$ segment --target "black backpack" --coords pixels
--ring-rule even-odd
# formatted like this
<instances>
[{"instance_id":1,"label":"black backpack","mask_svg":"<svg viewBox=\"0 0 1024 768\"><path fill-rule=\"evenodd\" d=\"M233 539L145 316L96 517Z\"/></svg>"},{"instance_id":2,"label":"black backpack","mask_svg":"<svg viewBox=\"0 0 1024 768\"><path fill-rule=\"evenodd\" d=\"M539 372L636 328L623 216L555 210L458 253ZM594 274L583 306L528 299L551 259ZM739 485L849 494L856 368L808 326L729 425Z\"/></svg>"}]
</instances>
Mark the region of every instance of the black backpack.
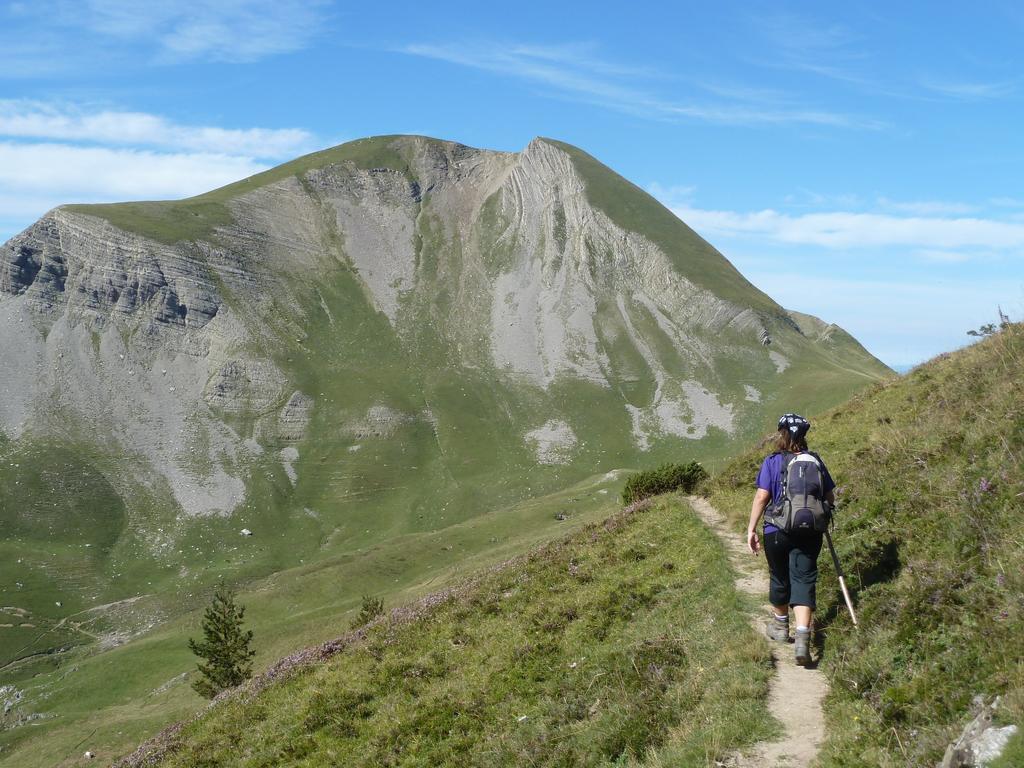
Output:
<instances>
[{"instance_id":1,"label":"black backpack","mask_svg":"<svg viewBox=\"0 0 1024 768\"><path fill-rule=\"evenodd\" d=\"M782 453L781 481L782 496L778 504L770 504L765 511L765 522L774 525L784 532L823 532L828 529L832 515L831 505L825 500L825 485L822 461L816 454L805 451L798 453Z\"/></svg>"}]
</instances>

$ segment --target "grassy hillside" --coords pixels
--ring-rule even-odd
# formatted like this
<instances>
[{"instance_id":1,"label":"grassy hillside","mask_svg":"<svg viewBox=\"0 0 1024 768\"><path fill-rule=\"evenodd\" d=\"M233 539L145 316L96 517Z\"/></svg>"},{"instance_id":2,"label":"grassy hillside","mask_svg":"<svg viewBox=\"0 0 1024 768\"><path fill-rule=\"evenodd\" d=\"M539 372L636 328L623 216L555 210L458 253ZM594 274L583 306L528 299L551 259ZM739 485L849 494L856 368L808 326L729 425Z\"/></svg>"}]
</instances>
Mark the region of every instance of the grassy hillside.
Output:
<instances>
[{"instance_id":1,"label":"grassy hillside","mask_svg":"<svg viewBox=\"0 0 1024 768\"><path fill-rule=\"evenodd\" d=\"M825 662L834 690L828 702L829 734L821 762L823 766L934 766L965 725L973 695L1004 696L1001 719L1024 725L1024 451L1024 326L1014 325L970 348L940 357L913 370L908 376L874 387L815 421L809 437L812 447L821 452L837 480L840 505L835 539L859 608L860 631L852 629L829 565L823 565L819 627L825 629ZM754 450L735 460L719 475L713 501L745 527L756 470L764 451ZM1020 765L1024 752L1021 736L1003 765Z\"/></svg>"},{"instance_id":2,"label":"grassy hillside","mask_svg":"<svg viewBox=\"0 0 1024 768\"><path fill-rule=\"evenodd\" d=\"M655 503L645 502L378 623L364 635L348 636L339 652L324 664L274 673L247 692L220 702L203 716L159 741L165 766L445 766L712 765L731 750L764 737L773 729L762 710L770 670L766 647L751 641L749 628L720 543L680 500L664 497Z\"/></svg>"},{"instance_id":3,"label":"grassy hillside","mask_svg":"<svg viewBox=\"0 0 1024 768\"><path fill-rule=\"evenodd\" d=\"M20 538L4 544L3 577L23 580L0 589L0 625L9 624L0 635L18 643L19 661L1 667L0 685L12 685L24 698L9 712L0 711L0 765L7 767L76 765L87 747L106 757L129 750L172 720L186 717L202 705L186 677L196 664L186 645L187 638L199 636L200 609L210 591L203 581L220 574L242 585L241 600L249 605L247 620L256 633L257 665L263 667L305 645L323 642L338 635L358 611L361 594L384 597L387 607L407 603L469 574L614 512L622 483L618 473L608 473L551 494L472 518L440 530L411 532L352 548L338 547L273 574L246 582L236 574L249 563L262 564L268 550L303 545L302 531L254 526L255 536L243 539L238 533L238 521L223 521L214 536L233 542L220 561L196 579L180 577L150 584L138 573L129 573L127 586L140 597L96 612L69 604L65 619L53 616L55 598L68 598L28 579L19 570L36 553L49 555L58 544L33 543L31 548ZM146 633L124 644L111 629L130 625ZM203 553L189 550L187 563L198 563ZM108 563L97 555L100 573ZM66 549L82 548L84 539ZM101 639L101 653L91 643Z\"/></svg>"}]
</instances>

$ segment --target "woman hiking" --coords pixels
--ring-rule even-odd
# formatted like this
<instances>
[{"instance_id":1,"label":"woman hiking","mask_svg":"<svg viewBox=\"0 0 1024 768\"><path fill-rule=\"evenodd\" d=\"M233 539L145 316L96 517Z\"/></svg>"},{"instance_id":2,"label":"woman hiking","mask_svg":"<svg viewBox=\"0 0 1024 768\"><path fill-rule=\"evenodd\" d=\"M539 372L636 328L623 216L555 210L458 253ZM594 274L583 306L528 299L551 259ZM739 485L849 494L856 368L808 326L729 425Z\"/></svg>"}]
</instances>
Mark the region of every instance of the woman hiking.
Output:
<instances>
[{"instance_id":1,"label":"woman hiking","mask_svg":"<svg viewBox=\"0 0 1024 768\"><path fill-rule=\"evenodd\" d=\"M747 532L747 546L755 556L761 547L756 530L759 519L764 516L763 534L765 554L770 574L769 600L773 608L774 616L766 626L769 639L789 642L789 610L792 606L796 623L795 642L795 659L797 664L806 665L810 660L810 640L813 616L816 605L817 560L822 546L823 533L812 526L802 529L791 526L786 532L783 475L790 470L790 463L797 454L809 454L805 437L811 424L799 414L787 413L779 419L774 453L765 458L758 474ZM824 463L817 454L810 454L817 463L817 486L818 498L834 506L834 483ZM826 517L830 507L823 506Z\"/></svg>"}]
</instances>

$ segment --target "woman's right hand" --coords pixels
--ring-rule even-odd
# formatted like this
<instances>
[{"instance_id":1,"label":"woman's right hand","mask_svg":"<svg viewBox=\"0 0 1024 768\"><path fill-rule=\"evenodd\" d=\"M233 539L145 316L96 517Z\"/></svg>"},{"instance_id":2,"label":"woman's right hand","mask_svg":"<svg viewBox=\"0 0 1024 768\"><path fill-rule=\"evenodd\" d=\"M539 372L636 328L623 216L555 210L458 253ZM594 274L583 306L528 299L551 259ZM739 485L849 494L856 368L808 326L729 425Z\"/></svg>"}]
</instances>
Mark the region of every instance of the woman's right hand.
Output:
<instances>
[{"instance_id":1,"label":"woman's right hand","mask_svg":"<svg viewBox=\"0 0 1024 768\"><path fill-rule=\"evenodd\" d=\"M747 531L747 544L748 548L752 554L757 555L760 549L760 543L756 531L752 529Z\"/></svg>"}]
</instances>

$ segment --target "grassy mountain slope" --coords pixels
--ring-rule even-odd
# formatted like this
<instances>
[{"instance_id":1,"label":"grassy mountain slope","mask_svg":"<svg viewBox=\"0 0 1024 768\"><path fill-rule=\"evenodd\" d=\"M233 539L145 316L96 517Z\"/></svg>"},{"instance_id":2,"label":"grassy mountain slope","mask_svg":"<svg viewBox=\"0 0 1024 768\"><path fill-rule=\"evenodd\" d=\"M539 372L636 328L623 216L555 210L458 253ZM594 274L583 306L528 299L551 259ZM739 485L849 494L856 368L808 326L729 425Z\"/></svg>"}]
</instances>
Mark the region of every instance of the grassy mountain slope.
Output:
<instances>
[{"instance_id":1,"label":"grassy mountain slope","mask_svg":"<svg viewBox=\"0 0 1024 768\"><path fill-rule=\"evenodd\" d=\"M220 702L181 730L161 739L143 762L171 766L412 766L530 765L534 766L711 764L735 748L763 738L772 728L762 711L769 669L766 647L754 644L719 541L677 500L643 503L383 621L341 643L341 651L324 663L275 673L249 690Z\"/></svg>"},{"instance_id":2,"label":"grassy mountain slope","mask_svg":"<svg viewBox=\"0 0 1024 768\"><path fill-rule=\"evenodd\" d=\"M889 372L850 336L807 331L650 196L576 149L539 139L520 153L489 152L424 137L375 137L319 152L193 199L60 208L0 249L0 428L0 601L14 611L0 622L0 684L14 684L24 695L0 725L0 756L39 755L36 765L59 763L91 731L119 745L200 704L179 676L191 666L183 643L212 583L222 578L260 595L268 610L252 612L269 659L333 634L364 591L398 601L452 575L450 539L471 528L462 556L482 565L563 529L554 513L569 512L572 526L608 510L609 470L694 458L713 464L755 433L782 402L807 411L829 407Z\"/></svg>"},{"instance_id":3,"label":"grassy mountain slope","mask_svg":"<svg viewBox=\"0 0 1024 768\"><path fill-rule=\"evenodd\" d=\"M834 537L859 608L860 631L852 629L829 565L823 564L819 626L826 630L825 662L834 690L828 702L829 737L821 762L823 766L934 766L970 718L968 711L974 695L1005 697L999 717L1024 729L1024 470L1024 326L1014 325L972 347L927 362L903 378L871 388L815 421L809 441L824 457L837 480L840 508ZM713 501L745 527L756 469L764 452L751 451L734 461L719 476ZM1019 765L1024 752L1024 739L1019 737L1003 765Z\"/></svg>"},{"instance_id":4,"label":"grassy mountain slope","mask_svg":"<svg viewBox=\"0 0 1024 768\"><path fill-rule=\"evenodd\" d=\"M0 613L0 624L12 622L12 630L36 641L40 653L4 667L2 680L25 696L18 706L0 715L4 730L0 739L0 766L77 765L86 747L107 758L128 751L169 722L186 717L203 703L189 687L189 674L194 670L195 658L187 649L186 639L199 636L200 608L209 593L200 581L182 580L188 586L164 587L166 594L144 593L144 597L106 611L80 612L61 626L59 620L39 621L47 606L34 607L28 618L7 608ZM383 596L388 606L411 602L475 571L614 512L622 480L616 474L598 476L549 496L543 496L436 531L411 533L353 549L341 547L261 578L241 580L229 560L210 570L242 585L241 600L249 606L246 619L256 635L257 667L264 667L299 648L334 638L355 617L363 594ZM252 538L240 539L234 523L224 523L223 537L236 541L234 559L245 563L245 549L297 546L302 542L291 528L273 532L259 527ZM82 643L113 629L141 624L146 632L126 644L101 649ZM3 551L11 553L10 565L25 556L21 541L13 540ZM55 640L63 644L61 653L45 652ZM5 605L16 602L9 593L2 601ZM556 514L568 515L568 520L556 520Z\"/></svg>"}]
</instances>

